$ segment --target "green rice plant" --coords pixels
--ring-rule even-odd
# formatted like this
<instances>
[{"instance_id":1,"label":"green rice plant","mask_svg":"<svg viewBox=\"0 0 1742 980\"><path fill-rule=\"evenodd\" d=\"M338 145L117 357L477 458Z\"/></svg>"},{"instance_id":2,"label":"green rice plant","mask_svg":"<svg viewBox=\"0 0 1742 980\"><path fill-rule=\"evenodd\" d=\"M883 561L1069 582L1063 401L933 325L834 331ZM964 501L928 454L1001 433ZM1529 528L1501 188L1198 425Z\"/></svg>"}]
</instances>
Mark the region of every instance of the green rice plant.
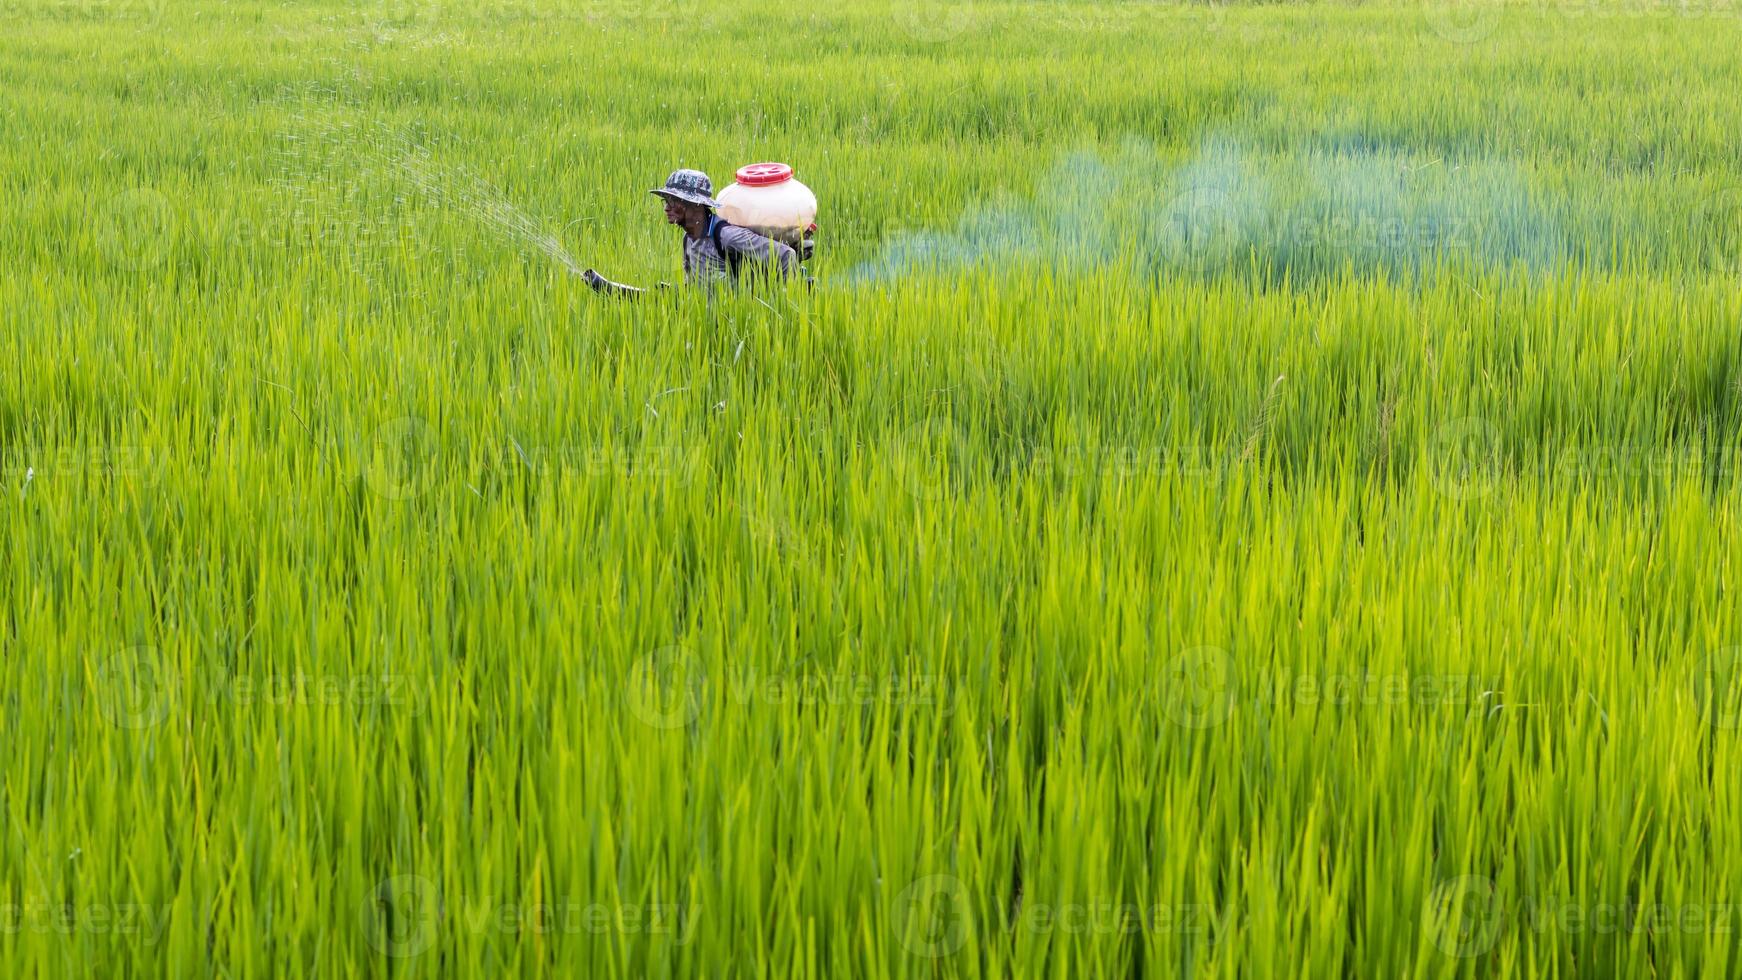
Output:
<instances>
[{"instance_id":1,"label":"green rice plant","mask_svg":"<svg viewBox=\"0 0 1742 980\"><path fill-rule=\"evenodd\" d=\"M888 1L829 7L537 0L0 0L0 734L0 972L8 976L1724 976L1735 971L1742 615L1732 593L1742 563L1742 177L1741 13L1724 5ZM678 165L714 174L757 159L789 160L823 201L815 287L605 302L572 273L590 266L637 285L679 278L678 239L645 192Z\"/></svg>"}]
</instances>

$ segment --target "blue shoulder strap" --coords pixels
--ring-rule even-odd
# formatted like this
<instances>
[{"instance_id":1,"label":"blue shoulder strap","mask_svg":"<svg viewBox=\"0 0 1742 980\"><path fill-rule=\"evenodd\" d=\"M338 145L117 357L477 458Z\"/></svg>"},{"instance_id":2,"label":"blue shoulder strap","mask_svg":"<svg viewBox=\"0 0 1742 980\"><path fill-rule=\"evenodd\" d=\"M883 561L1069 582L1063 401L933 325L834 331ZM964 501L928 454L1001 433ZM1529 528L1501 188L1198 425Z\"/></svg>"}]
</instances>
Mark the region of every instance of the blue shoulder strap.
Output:
<instances>
[{"instance_id":1,"label":"blue shoulder strap","mask_svg":"<svg viewBox=\"0 0 1742 980\"><path fill-rule=\"evenodd\" d=\"M739 256L728 251L723 245L721 236L725 228L731 227L730 223L716 215L710 215L709 235L717 251L725 261L729 273L734 280L738 277Z\"/></svg>"}]
</instances>

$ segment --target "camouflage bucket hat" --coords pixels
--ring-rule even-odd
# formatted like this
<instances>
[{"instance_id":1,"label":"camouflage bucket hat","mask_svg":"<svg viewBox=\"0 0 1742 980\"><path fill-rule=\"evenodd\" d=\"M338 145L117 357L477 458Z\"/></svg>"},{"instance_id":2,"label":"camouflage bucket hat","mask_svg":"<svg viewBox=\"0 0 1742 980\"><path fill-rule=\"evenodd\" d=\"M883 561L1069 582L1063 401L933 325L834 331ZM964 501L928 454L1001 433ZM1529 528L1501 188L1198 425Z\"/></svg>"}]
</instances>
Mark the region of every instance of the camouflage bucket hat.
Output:
<instances>
[{"instance_id":1,"label":"camouflage bucket hat","mask_svg":"<svg viewBox=\"0 0 1742 980\"><path fill-rule=\"evenodd\" d=\"M710 207L719 207L718 202L711 197L712 187L710 178L701 171L689 169L680 169L671 174L663 187L649 191L655 195Z\"/></svg>"}]
</instances>

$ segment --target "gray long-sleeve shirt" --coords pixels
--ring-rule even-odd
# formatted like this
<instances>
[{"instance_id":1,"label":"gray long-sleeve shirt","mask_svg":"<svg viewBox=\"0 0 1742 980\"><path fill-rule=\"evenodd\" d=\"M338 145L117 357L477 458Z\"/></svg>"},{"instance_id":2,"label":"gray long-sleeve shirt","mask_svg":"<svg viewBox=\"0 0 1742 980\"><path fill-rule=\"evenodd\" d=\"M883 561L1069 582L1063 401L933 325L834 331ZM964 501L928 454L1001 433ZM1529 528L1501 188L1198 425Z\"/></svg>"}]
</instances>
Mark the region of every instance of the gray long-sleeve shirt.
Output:
<instances>
[{"instance_id":1,"label":"gray long-sleeve shirt","mask_svg":"<svg viewBox=\"0 0 1742 980\"><path fill-rule=\"evenodd\" d=\"M798 270L798 259L792 248L778 241L774 241L746 228L727 224L719 232L720 247L735 257L741 274L757 268L773 276L783 278ZM715 222L724 222L720 217L710 215L708 227L700 238L692 239L686 236L684 240L684 266L686 281L691 284L709 284L730 278L727 256L715 247L713 231Z\"/></svg>"}]
</instances>

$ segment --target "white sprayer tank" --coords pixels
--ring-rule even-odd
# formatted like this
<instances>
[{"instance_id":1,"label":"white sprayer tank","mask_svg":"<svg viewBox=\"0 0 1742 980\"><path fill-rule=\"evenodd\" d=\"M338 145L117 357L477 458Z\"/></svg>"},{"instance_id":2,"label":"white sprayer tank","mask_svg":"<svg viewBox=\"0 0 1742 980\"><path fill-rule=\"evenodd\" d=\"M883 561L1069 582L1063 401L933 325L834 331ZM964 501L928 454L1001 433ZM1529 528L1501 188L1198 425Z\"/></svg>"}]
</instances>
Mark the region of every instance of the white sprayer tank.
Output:
<instances>
[{"instance_id":1,"label":"white sprayer tank","mask_svg":"<svg viewBox=\"0 0 1742 980\"><path fill-rule=\"evenodd\" d=\"M768 237L797 247L807 232L813 228L817 210L817 200L813 192L793 176L793 168L783 163L758 163L739 168L735 174L736 181L716 194L720 215L733 224L748 228Z\"/></svg>"}]
</instances>

